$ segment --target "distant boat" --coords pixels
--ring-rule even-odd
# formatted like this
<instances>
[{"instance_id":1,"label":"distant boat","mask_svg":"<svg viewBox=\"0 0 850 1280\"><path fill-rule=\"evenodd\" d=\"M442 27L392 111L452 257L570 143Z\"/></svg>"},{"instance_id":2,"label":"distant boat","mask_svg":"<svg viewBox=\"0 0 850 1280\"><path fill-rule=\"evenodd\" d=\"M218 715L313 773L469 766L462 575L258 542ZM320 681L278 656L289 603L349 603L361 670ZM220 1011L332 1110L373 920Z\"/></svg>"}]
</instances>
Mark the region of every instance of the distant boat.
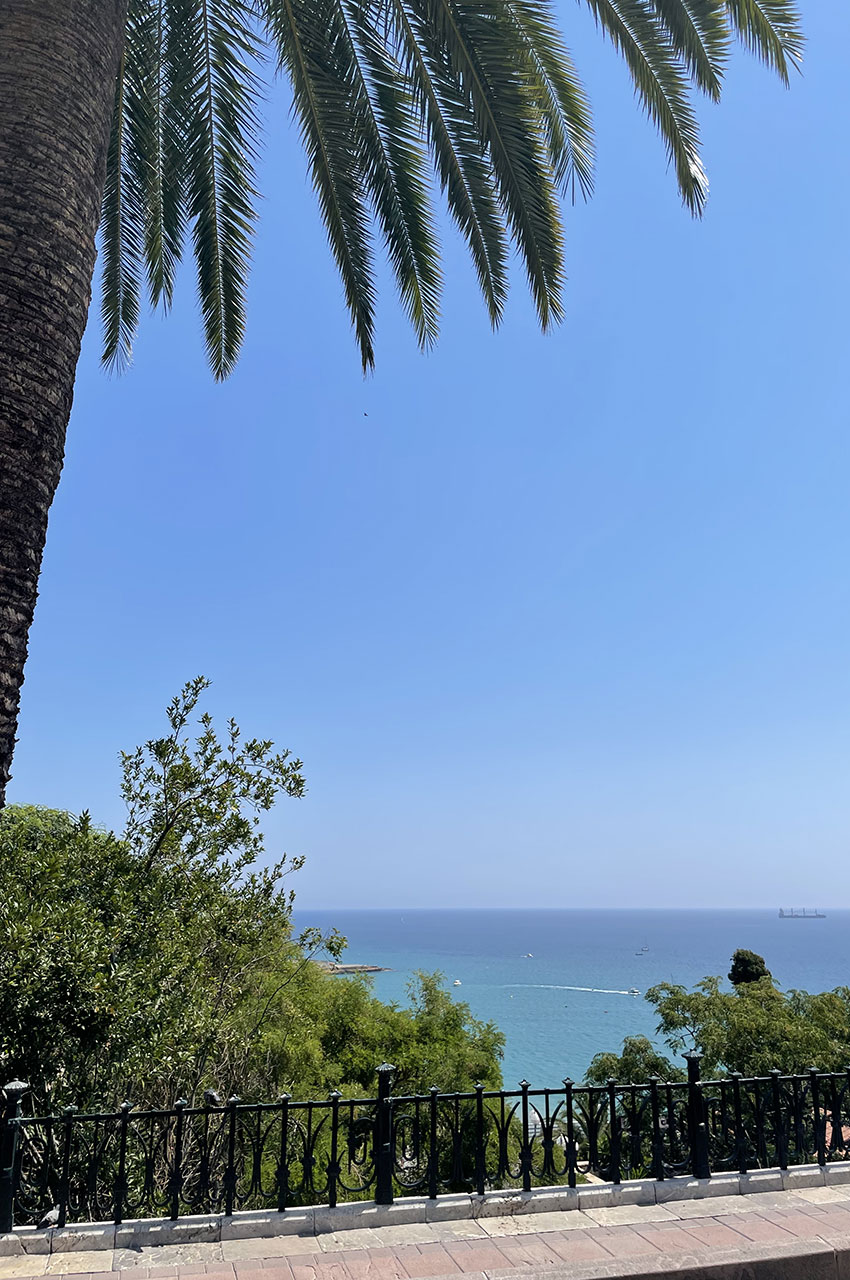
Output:
<instances>
[{"instance_id":1,"label":"distant boat","mask_svg":"<svg viewBox=\"0 0 850 1280\"><path fill-rule=\"evenodd\" d=\"M633 987L628 990L628 994L635 997L640 996L641 992L637 988Z\"/></svg>"},{"instance_id":2,"label":"distant boat","mask_svg":"<svg viewBox=\"0 0 850 1280\"><path fill-rule=\"evenodd\" d=\"M532 953L525 953L522 958L534 958Z\"/></svg>"},{"instance_id":3,"label":"distant boat","mask_svg":"<svg viewBox=\"0 0 850 1280\"><path fill-rule=\"evenodd\" d=\"M453 981L453 985L457 987L462 985L461 981L457 979Z\"/></svg>"},{"instance_id":4,"label":"distant boat","mask_svg":"<svg viewBox=\"0 0 850 1280\"><path fill-rule=\"evenodd\" d=\"M825 914L815 909L811 910L803 908L797 908L785 909L779 908L779 919L822 919L826 918Z\"/></svg>"}]
</instances>

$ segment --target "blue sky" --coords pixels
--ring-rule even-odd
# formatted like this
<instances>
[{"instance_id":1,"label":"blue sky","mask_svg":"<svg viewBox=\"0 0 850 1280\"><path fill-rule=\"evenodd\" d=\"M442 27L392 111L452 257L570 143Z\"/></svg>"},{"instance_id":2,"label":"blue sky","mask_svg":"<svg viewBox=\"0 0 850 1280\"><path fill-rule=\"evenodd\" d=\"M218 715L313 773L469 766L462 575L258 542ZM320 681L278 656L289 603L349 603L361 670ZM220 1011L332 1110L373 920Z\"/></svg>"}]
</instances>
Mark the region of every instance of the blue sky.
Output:
<instances>
[{"instance_id":1,"label":"blue sky","mask_svg":"<svg viewBox=\"0 0 850 1280\"><path fill-rule=\"evenodd\" d=\"M223 388L207 375L189 270L172 318L145 319L132 372L113 380L99 372L96 318L85 339L62 483L52 514L9 798L90 811L102 823L121 824L117 752L159 732L164 704L190 675L210 676L209 709L294 749L306 761L309 797L283 803L267 821L269 848L308 856L295 886L301 905L576 905L849 904L850 594L848 587L847 224L848 10L832 0L803 0L809 54L790 92L746 56L735 57L722 106L701 108L712 196L699 224L681 208L661 144L635 106L625 71L582 7L563 4L560 15L595 105L599 158L595 198L567 212L567 318L557 332L541 336L518 274L503 328L493 336L461 246L447 228L444 317L439 348L421 355L384 278L375 375L364 380L284 96L273 99L245 356Z\"/></svg>"}]
</instances>

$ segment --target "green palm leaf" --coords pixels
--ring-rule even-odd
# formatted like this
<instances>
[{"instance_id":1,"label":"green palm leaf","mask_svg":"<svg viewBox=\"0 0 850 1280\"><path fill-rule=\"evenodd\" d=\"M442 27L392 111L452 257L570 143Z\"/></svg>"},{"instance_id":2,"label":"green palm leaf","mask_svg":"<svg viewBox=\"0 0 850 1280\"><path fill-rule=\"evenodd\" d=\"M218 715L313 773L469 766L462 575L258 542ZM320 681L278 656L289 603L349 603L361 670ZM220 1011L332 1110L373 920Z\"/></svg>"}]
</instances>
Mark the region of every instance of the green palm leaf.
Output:
<instances>
[{"instance_id":1,"label":"green palm leaf","mask_svg":"<svg viewBox=\"0 0 850 1280\"><path fill-rule=\"evenodd\" d=\"M541 0L508 0L508 6L520 34L531 92L537 94L537 106L542 118L556 179L562 191L572 189L576 179L585 198L593 192L594 142L590 105L569 53L558 32L547 5Z\"/></svg>"},{"instance_id":2,"label":"green palm leaf","mask_svg":"<svg viewBox=\"0 0 850 1280\"><path fill-rule=\"evenodd\" d=\"M422 346L429 346L437 337L441 280L439 253L428 194L425 159L412 101L403 76L375 25L376 12L360 0L340 0L344 53L348 60L355 128L360 137L360 162L364 184L372 199L405 308Z\"/></svg>"},{"instance_id":3,"label":"green palm leaf","mask_svg":"<svg viewBox=\"0 0 850 1280\"><path fill-rule=\"evenodd\" d=\"M145 21L146 0L133 0L128 19L128 40L118 75L102 205L101 231L102 275L101 317L103 332L103 365L120 372L131 362L133 341L138 323L142 268L142 249L144 237L144 205L138 178L137 153L131 145L132 123L136 101L135 61L138 45L133 38L137 27Z\"/></svg>"},{"instance_id":4,"label":"green palm leaf","mask_svg":"<svg viewBox=\"0 0 850 1280\"><path fill-rule=\"evenodd\" d=\"M493 190L492 170L483 151L471 112L446 67L440 51L418 25L416 16L407 12L404 0L393 0L393 20L398 36L400 62L405 74L450 212L467 242L493 326L501 320L507 293L507 264L506 239Z\"/></svg>"},{"instance_id":5,"label":"green palm leaf","mask_svg":"<svg viewBox=\"0 0 850 1280\"><path fill-rule=\"evenodd\" d=\"M226 377L233 367L245 332L245 295L255 214L254 161L258 128L256 109L259 88L255 66L258 55L257 39L250 25L250 13L241 0L195 0L190 17L179 37L183 67L184 123L187 209L192 221L192 237L197 269L199 298L209 359L216 378Z\"/></svg>"},{"instance_id":6,"label":"green palm leaf","mask_svg":"<svg viewBox=\"0 0 850 1280\"><path fill-rule=\"evenodd\" d=\"M696 85L716 101L720 98L722 79L729 48L729 29L722 0L654 0L656 13L670 37L673 46L686 65Z\"/></svg>"},{"instance_id":7,"label":"green palm leaf","mask_svg":"<svg viewBox=\"0 0 850 1280\"><path fill-rule=\"evenodd\" d=\"M337 59L339 40L328 36L339 23L339 11L335 0L265 0L264 12L281 67L287 71L293 89L293 101L329 240L341 277L365 372L374 362L374 316L375 294L369 211L363 196L352 130L351 93Z\"/></svg>"},{"instance_id":8,"label":"green palm leaf","mask_svg":"<svg viewBox=\"0 0 850 1280\"><path fill-rule=\"evenodd\" d=\"M185 104L185 85L180 74L186 32L193 17L190 0L148 0L144 24L140 23L137 37L138 101L135 124L134 146L139 158L137 172L145 208L144 258L151 301L154 306L162 303L167 309L171 303L177 266L182 255L186 221L185 180L186 163L183 119Z\"/></svg>"},{"instance_id":9,"label":"green palm leaf","mask_svg":"<svg viewBox=\"0 0 850 1280\"><path fill-rule=\"evenodd\" d=\"M699 130L689 97L683 65L676 52L671 36L659 19L651 0L587 0L596 19L622 54L631 73L636 90L648 113L666 141L668 155L676 170L679 187L686 205L695 213L702 213L708 193L708 183L699 152Z\"/></svg>"},{"instance_id":10,"label":"green palm leaf","mask_svg":"<svg viewBox=\"0 0 850 1280\"><path fill-rule=\"evenodd\" d=\"M789 83L788 60L798 65L802 58L804 43L800 28L799 15L793 0L725 0L726 8L735 30L748 49L762 58L765 63L777 72L785 84Z\"/></svg>"},{"instance_id":11,"label":"green palm leaf","mask_svg":"<svg viewBox=\"0 0 850 1280\"><path fill-rule=\"evenodd\" d=\"M118 80L103 202L102 229L104 362L119 369L129 362L145 274L152 302L169 306L188 228L191 232L208 357L217 378L234 366L245 330L245 296L254 222L259 54L267 36L292 87L294 110L365 369L374 363L374 223L380 228L404 307L423 347L436 338L441 278L438 246L430 200L429 154L449 209L469 248L492 323L499 323L507 295L507 244L519 248L542 327L562 317L563 235L557 193L593 187L593 139L589 104L546 0L130 0L126 46ZM794 0L586 0L599 25L622 53L642 103L665 141L685 203L698 215L708 196L691 90L718 98L733 33L787 81L789 65L802 57L802 39Z\"/></svg>"},{"instance_id":12,"label":"green palm leaf","mask_svg":"<svg viewBox=\"0 0 850 1280\"><path fill-rule=\"evenodd\" d=\"M410 8L417 13L420 24L445 52L447 69L471 109L482 144L489 158L503 211L524 261L529 284L543 329L562 317L563 246L561 225L547 157L543 123L528 82L528 68L512 13L501 0L410 0Z\"/></svg>"}]
</instances>

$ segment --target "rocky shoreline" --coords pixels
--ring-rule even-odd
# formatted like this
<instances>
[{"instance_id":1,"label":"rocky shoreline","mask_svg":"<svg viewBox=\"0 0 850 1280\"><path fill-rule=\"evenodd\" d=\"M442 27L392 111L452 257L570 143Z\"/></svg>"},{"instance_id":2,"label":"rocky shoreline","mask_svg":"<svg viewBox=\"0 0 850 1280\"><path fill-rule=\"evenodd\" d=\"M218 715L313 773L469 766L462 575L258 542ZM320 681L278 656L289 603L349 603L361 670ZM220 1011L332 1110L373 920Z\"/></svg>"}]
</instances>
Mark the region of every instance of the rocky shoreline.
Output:
<instances>
[{"instance_id":1,"label":"rocky shoreline","mask_svg":"<svg viewBox=\"0 0 850 1280\"><path fill-rule=\"evenodd\" d=\"M332 961L321 961L317 964L324 972L332 974L345 974L368 973L385 972L390 971L387 967L383 966L364 964L341 963Z\"/></svg>"}]
</instances>

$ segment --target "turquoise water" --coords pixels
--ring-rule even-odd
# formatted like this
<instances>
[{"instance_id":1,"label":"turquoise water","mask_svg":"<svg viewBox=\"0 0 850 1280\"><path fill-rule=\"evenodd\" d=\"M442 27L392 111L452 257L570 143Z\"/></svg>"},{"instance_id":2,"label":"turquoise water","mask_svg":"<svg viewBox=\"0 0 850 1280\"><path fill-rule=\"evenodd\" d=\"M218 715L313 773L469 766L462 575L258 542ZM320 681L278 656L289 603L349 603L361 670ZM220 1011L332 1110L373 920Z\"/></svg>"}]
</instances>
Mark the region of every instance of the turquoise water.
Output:
<instances>
[{"instance_id":1,"label":"turquoise water","mask_svg":"<svg viewBox=\"0 0 850 1280\"><path fill-rule=\"evenodd\" d=\"M850 983L849 911L828 911L825 920L779 920L778 906L761 911L599 910L453 910L297 911L297 925L337 926L350 941L344 961L385 965L391 971L375 975L374 990L381 999L406 1003L406 987L415 970L444 972L456 997L468 1003L476 1017L494 1020L507 1037L503 1073L507 1087L525 1077L535 1086L554 1085L567 1075L580 1080L596 1051L618 1049L625 1035L644 1034L655 1040L654 1012L644 1000L627 994L632 986L642 992L662 979L689 985L710 974L726 975L733 950L745 946L763 955L780 986L815 991Z\"/></svg>"}]
</instances>

